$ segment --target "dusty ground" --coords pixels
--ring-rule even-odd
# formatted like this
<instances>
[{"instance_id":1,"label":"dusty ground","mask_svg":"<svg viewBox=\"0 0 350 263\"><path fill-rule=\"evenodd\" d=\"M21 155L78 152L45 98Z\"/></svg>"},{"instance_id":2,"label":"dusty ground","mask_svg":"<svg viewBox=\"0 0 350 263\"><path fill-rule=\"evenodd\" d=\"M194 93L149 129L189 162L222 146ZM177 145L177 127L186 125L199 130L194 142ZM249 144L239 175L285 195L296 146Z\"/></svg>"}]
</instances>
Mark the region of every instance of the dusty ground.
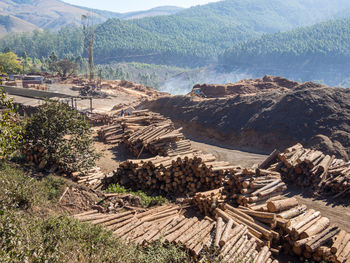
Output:
<instances>
[{"instance_id":1,"label":"dusty ground","mask_svg":"<svg viewBox=\"0 0 350 263\"><path fill-rule=\"evenodd\" d=\"M193 148L206 152L213 154L218 160L223 160L229 162L234 165L240 165L244 167L251 167L255 164L258 164L265 160L268 156L260 154L245 152L238 150L229 148L225 148L214 145L196 141L192 140L191 141Z\"/></svg>"}]
</instances>

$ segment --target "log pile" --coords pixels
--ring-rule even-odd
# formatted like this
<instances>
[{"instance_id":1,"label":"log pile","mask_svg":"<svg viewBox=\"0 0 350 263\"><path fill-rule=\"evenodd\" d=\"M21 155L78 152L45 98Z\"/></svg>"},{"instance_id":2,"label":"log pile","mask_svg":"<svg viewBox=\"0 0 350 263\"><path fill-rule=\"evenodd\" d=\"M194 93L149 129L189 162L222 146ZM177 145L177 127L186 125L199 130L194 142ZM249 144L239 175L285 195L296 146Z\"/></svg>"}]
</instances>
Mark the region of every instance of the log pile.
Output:
<instances>
[{"instance_id":1,"label":"log pile","mask_svg":"<svg viewBox=\"0 0 350 263\"><path fill-rule=\"evenodd\" d=\"M132 154L138 157L144 152L148 152L154 155L169 156L174 156L180 154L196 152L192 148L190 141L185 139L180 129L176 129L172 121L157 113L151 112L147 110L142 110L138 111L134 111L131 115L120 117L114 120L113 124L101 128L98 133L101 141L110 144L117 144L123 141Z\"/></svg>"},{"instance_id":2,"label":"log pile","mask_svg":"<svg viewBox=\"0 0 350 263\"><path fill-rule=\"evenodd\" d=\"M231 166L225 162L217 162L215 156L198 152L189 154L174 156L163 157L157 156L153 158L137 160L129 160L120 164L120 166L112 178L106 182L107 185L111 183L120 183L127 187L141 189L147 192L157 193L165 195L171 194L178 196L187 194L192 195L200 191L212 190L222 186L225 179L236 166Z\"/></svg>"},{"instance_id":3,"label":"log pile","mask_svg":"<svg viewBox=\"0 0 350 263\"><path fill-rule=\"evenodd\" d=\"M166 205L143 212L129 211L116 214L104 214L94 210L73 216L80 221L103 226L109 230L113 231L114 235L130 243L146 246L160 239L167 243L177 244L187 250L195 259L199 259L204 256L204 251L218 249L220 260L225 260L225 262L256 262L258 263L271 262L277 263L279 261L271 259L271 253L267 247L261 247L254 237L250 236L247 227L218 216L217 223L208 217L202 218L186 216L187 208L175 205Z\"/></svg>"},{"instance_id":4,"label":"log pile","mask_svg":"<svg viewBox=\"0 0 350 263\"><path fill-rule=\"evenodd\" d=\"M297 144L285 150L284 153L278 153L274 163L271 167L273 169L280 172L282 174L283 178L293 183L303 187L311 187L320 192L332 194L335 197L346 196L350 196L350 162L346 162L329 155L324 154L320 151L313 150L304 148L301 144Z\"/></svg>"},{"instance_id":5,"label":"log pile","mask_svg":"<svg viewBox=\"0 0 350 263\"><path fill-rule=\"evenodd\" d=\"M80 184L84 184L90 187L91 188L96 189L103 186L103 182L108 176L102 172L100 167L93 167L88 171L84 173L78 172L73 172L71 175L72 179L76 181L76 182Z\"/></svg>"},{"instance_id":6,"label":"log pile","mask_svg":"<svg viewBox=\"0 0 350 263\"><path fill-rule=\"evenodd\" d=\"M121 142L122 142L124 135L124 130L120 124L112 124L114 125L109 125L101 128L98 132L98 136L100 141L102 141L107 144L118 144Z\"/></svg>"},{"instance_id":7,"label":"log pile","mask_svg":"<svg viewBox=\"0 0 350 263\"><path fill-rule=\"evenodd\" d=\"M287 188L285 184L282 180L280 173L272 170L267 170L259 168L255 169L243 169L239 167L231 175L225 183L225 190L226 194L230 199L230 201L239 205L253 208L262 204L266 203L266 201L274 197L280 196Z\"/></svg>"},{"instance_id":8,"label":"log pile","mask_svg":"<svg viewBox=\"0 0 350 263\"><path fill-rule=\"evenodd\" d=\"M324 261L327 262L345 262L350 259L350 253L344 249L349 240L340 241L343 237L337 238L342 232L336 225L331 225L329 219L321 216L320 212L312 209L307 209L306 205L300 205L295 198L288 198L281 196L272 199L259 207L252 209L240 207L238 209L252 217L257 216L275 215L275 229L271 233L278 233L279 239L273 240L273 251L279 251L282 246L285 252L299 256L301 261L313 259L318 262ZM265 218L260 222L264 223ZM350 239L350 234L348 234ZM332 247L337 247L332 249Z\"/></svg>"}]
</instances>

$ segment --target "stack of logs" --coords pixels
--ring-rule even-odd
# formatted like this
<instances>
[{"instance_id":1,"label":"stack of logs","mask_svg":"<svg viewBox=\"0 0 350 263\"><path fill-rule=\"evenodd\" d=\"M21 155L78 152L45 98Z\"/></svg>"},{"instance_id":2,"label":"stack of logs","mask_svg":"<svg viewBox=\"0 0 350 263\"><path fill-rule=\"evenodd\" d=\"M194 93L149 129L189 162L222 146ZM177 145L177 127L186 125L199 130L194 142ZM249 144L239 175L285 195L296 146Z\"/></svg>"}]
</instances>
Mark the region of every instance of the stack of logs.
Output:
<instances>
[{"instance_id":1,"label":"stack of logs","mask_svg":"<svg viewBox=\"0 0 350 263\"><path fill-rule=\"evenodd\" d=\"M203 213L210 216L221 217L231 224L236 225L240 224L246 227L250 236L255 238L259 245L269 247L271 251L277 254L283 249L288 253L298 255L302 261L306 259L312 259L318 262L322 261L331 262L350 262L350 234L340 230L337 226L331 225L329 219L321 216L320 212L312 209L307 209L306 205L299 205L299 202L294 198L290 198L280 195L271 197L260 204L249 207L249 205L235 207L231 206L227 203L227 197L223 188L196 194L192 199L192 203ZM217 225L220 224L218 220Z\"/></svg>"},{"instance_id":2,"label":"stack of logs","mask_svg":"<svg viewBox=\"0 0 350 263\"><path fill-rule=\"evenodd\" d=\"M220 260L225 260L225 262L252 262L261 263L270 262L278 263L277 259L273 261L268 247L261 247L254 237L250 236L246 226L235 224L232 220L228 220L218 217L217 224L210 218L187 217L187 208L174 205L165 205L165 206L154 208L145 212L137 213L134 211L129 211L117 214L103 214L94 210L73 216L80 221L103 226L114 233L113 234L129 243L137 244L146 246L160 239L167 243L177 244L187 250L196 259L203 258L205 251L218 249Z\"/></svg>"},{"instance_id":3,"label":"stack of logs","mask_svg":"<svg viewBox=\"0 0 350 263\"><path fill-rule=\"evenodd\" d=\"M112 125L101 128L98 133L100 139L106 143L113 144L124 142L127 147L134 155L139 157L144 152L148 152L154 155L168 156L172 156L180 154L191 153L196 152L192 149L190 141L186 140L181 132L181 129L175 129L174 123L172 121L157 113L151 112L147 110L142 110L138 111L134 111L131 116L126 116L115 119Z\"/></svg>"},{"instance_id":4,"label":"stack of logs","mask_svg":"<svg viewBox=\"0 0 350 263\"><path fill-rule=\"evenodd\" d=\"M312 186L314 189L324 193L329 192L336 198L342 196L350 196L350 162L346 162L329 155L326 155L319 151L304 148L301 144L297 144L294 146L286 149L284 153L278 153L274 155L276 162L270 166L270 168L281 173L284 178L291 181L291 182L300 186L307 187Z\"/></svg>"},{"instance_id":5,"label":"stack of logs","mask_svg":"<svg viewBox=\"0 0 350 263\"><path fill-rule=\"evenodd\" d=\"M115 124L107 126L101 128L98 132L98 135L99 139L105 143L110 144L119 144L123 139L124 135L124 131L123 127L119 124Z\"/></svg>"},{"instance_id":6,"label":"stack of logs","mask_svg":"<svg viewBox=\"0 0 350 263\"><path fill-rule=\"evenodd\" d=\"M80 184L84 184L94 189L96 189L100 187L102 187L103 183L102 183L108 176L102 172L100 167L93 167L88 171L84 173L78 172L74 172L70 175L76 182Z\"/></svg>"},{"instance_id":7,"label":"stack of logs","mask_svg":"<svg viewBox=\"0 0 350 263\"><path fill-rule=\"evenodd\" d=\"M287 188L284 182L281 180L281 173L270 170L266 170L258 168L256 170L250 169L241 169L243 168L235 170L226 181L225 191L231 202L237 203L238 205L252 207L250 208L258 207L262 204L265 204L268 199L281 195Z\"/></svg>"},{"instance_id":8,"label":"stack of logs","mask_svg":"<svg viewBox=\"0 0 350 263\"><path fill-rule=\"evenodd\" d=\"M113 176L106 184L115 183L119 183L128 187L141 189L147 192L157 192L161 194L174 194L177 196L185 194L192 195L200 191L215 189L222 186L225 178L230 174L232 170L237 167L231 166L226 162L217 162L215 156L198 152L196 153L167 157L162 157L158 156L150 159L133 160L129 160L120 164L120 166Z\"/></svg>"},{"instance_id":9,"label":"stack of logs","mask_svg":"<svg viewBox=\"0 0 350 263\"><path fill-rule=\"evenodd\" d=\"M272 199L265 204L256 209L246 208L240 208L242 212L250 215L254 215L258 212L261 216L276 215L276 226L275 230L280 236L278 243L274 242L278 251L282 247L287 252L298 255L303 262L306 259L312 259L318 262L322 261L331 262L350 262L350 235L341 230L335 225L331 225L329 219L321 216L320 212L312 209L307 209L306 205L299 205L298 201L294 198L288 198L281 196Z\"/></svg>"}]
</instances>

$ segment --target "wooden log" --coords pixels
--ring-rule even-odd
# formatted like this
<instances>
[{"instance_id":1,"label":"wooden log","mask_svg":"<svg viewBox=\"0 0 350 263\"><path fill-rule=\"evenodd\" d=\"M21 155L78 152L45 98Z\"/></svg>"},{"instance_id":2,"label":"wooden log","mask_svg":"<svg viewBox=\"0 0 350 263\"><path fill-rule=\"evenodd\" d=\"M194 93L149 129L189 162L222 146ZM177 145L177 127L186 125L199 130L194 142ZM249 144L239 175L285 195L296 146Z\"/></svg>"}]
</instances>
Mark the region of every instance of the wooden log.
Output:
<instances>
[{"instance_id":1,"label":"wooden log","mask_svg":"<svg viewBox=\"0 0 350 263\"><path fill-rule=\"evenodd\" d=\"M229 237L229 233L231 232L232 227L234 223L234 222L231 218L227 223L225 227L225 230L223 232L219 242L220 247L223 247L227 241Z\"/></svg>"},{"instance_id":2,"label":"wooden log","mask_svg":"<svg viewBox=\"0 0 350 263\"><path fill-rule=\"evenodd\" d=\"M217 219L216 229L216 233L215 238L214 246L219 247L219 243L224 229L224 223L222 217L219 216Z\"/></svg>"},{"instance_id":3,"label":"wooden log","mask_svg":"<svg viewBox=\"0 0 350 263\"><path fill-rule=\"evenodd\" d=\"M295 207L289 210L280 213L276 216L278 217L286 219L289 219L297 216L301 214L306 211L307 208L306 205L301 205L296 207Z\"/></svg>"},{"instance_id":4,"label":"wooden log","mask_svg":"<svg viewBox=\"0 0 350 263\"><path fill-rule=\"evenodd\" d=\"M315 235L325 230L330 224L329 218L323 217L322 218L318 220L315 224L306 230L300 235L301 239L303 239L309 237L313 235Z\"/></svg>"},{"instance_id":5,"label":"wooden log","mask_svg":"<svg viewBox=\"0 0 350 263\"><path fill-rule=\"evenodd\" d=\"M259 168L264 169L268 168L270 164L276 160L278 156L279 152L280 153L279 151L275 149L267 158L266 160L262 162L259 166Z\"/></svg>"},{"instance_id":6,"label":"wooden log","mask_svg":"<svg viewBox=\"0 0 350 263\"><path fill-rule=\"evenodd\" d=\"M315 239L312 240L305 244L305 248L308 252L312 253L316 251L316 249L328 242L332 237L336 235L340 230L339 228L335 226L332 226L328 228L315 236Z\"/></svg>"},{"instance_id":7,"label":"wooden log","mask_svg":"<svg viewBox=\"0 0 350 263\"><path fill-rule=\"evenodd\" d=\"M280 179L278 179L269 184L264 187L263 187L252 194L252 196L255 196L262 192L271 188L277 185L283 181Z\"/></svg>"},{"instance_id":8,"label":"wooden log","mask_svg":"<svg viewBox=\"0 0 350 263\"><path fill-rule=\"evenodd\" d=\"M334 254L336 254L341 246L344 239L347 234L344 230L341 230L337 236L335 237L335 241L332 246L331 248L331 252Z\"/></svg>"},{"instance_id":9,"label":"wooden log","mask_svg":"<svg viewBox=\"0 0 350 263\"><path fill-rule=\"evenodd\" d=\"M293 198L288 198L288 199L277 201L269 201L267 204L268 211L273 213L278 212L284 211L294 207L298 205L298 203L297 199Z\"/></svg>"}]
</instances>

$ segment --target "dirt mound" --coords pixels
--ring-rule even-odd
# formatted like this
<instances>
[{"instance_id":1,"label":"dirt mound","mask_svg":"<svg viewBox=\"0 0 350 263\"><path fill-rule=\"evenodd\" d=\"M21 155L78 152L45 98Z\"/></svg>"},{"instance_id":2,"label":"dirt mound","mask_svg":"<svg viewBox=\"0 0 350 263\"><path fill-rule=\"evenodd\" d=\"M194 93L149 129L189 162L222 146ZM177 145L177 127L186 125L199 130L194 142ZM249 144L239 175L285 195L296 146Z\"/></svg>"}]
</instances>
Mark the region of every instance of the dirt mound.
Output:
<instances>
[{"instance_id":1,"label":"dirt mound","mask_svg":"<svg viewBox=\"0 0 350 263\"><path fill-rule=\"evenodd\" d=\"M198 84L194 86L192 92L189 94L194 95L198 95L210 98L213 98L231 96L241 94L251 94L268 91L274 90L278 90L282 91L296 88L300 86L300 83L289 80L281 77L269 76L268 75L261 79L246 79L236 83L232 84L219 85L215 84Z\"/></svg>"},{"instance_id":2,"label":"dirt mound","mask_svg":"<svg viewBox=\"0 0 350 263\"><path fill-rule=\"evenodd\" d=\"M299 142L309 146L308 142L315 136L321 134L330 138L332 145L328 152L342 158L347 159L342 149L350 155L350 89L332 88L312 83L299 84L291 89L287 89L288 82L281 78L277 80L284 88L257 93L253 95L239 95L223 98L204 99L196 97L182 96L166 97L146 103L143 106L167 116L185 128L184 132L187 137L198 138L209 138L224 142L228 145L246 150L268 152L276 148L283 149Z\"/></svg>"}]
</instances>

